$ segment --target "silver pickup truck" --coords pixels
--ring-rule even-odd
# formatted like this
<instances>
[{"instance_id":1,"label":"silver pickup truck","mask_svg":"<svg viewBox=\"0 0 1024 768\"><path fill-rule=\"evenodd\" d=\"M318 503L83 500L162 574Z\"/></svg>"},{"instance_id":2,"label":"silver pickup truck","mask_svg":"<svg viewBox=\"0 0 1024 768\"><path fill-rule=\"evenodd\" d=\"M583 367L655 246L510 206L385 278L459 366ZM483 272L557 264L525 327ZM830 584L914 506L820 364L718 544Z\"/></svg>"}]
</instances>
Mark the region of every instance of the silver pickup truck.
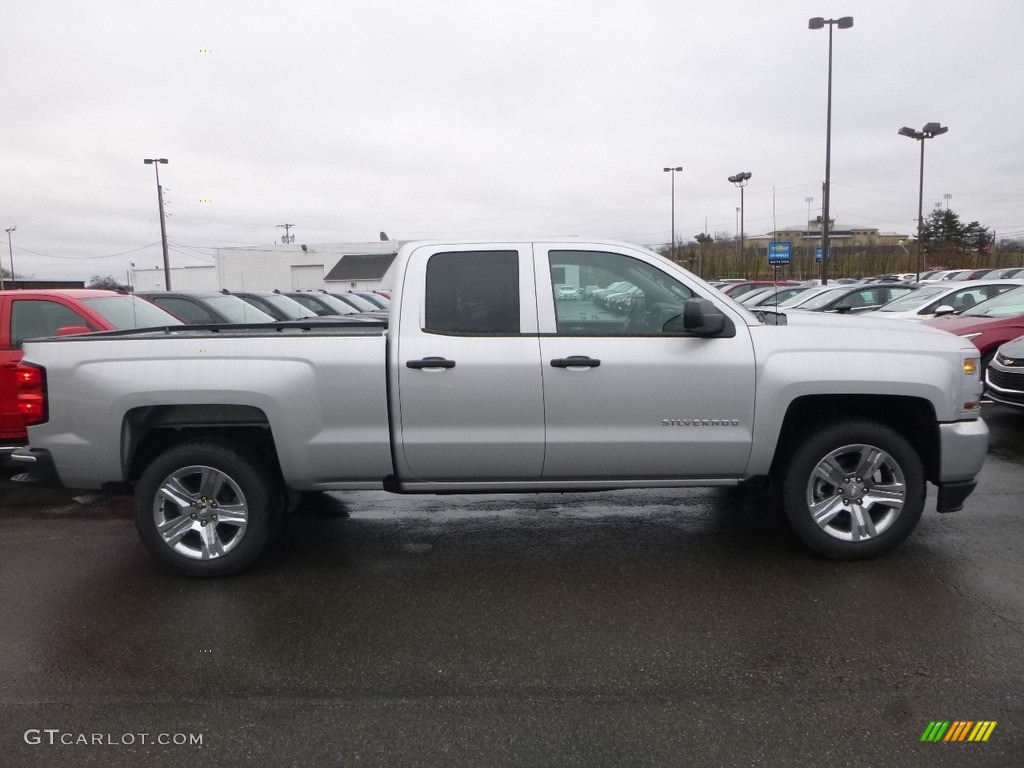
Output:
<instances>
[{"instance_id":1,"label":"silver pickup truck","mask_svg":"<svg viewBox=\"0 0 1024 768\"><path fill-rule=\"evenodd\" d=\"M747 481L769 481L796 534L816 553L839 559L867 558L892 549L908 536L922 515L928 481L938 486L937 510L957 511L974 487L987 450L987 428L978 413L982 389L977 349L953 335L912 324L855 317L803 318L752 314L679 266L634 245L573 240L495 243L416 243L403 246L390 272L395 294L389 322L381 324L178 327L146 332L122 332L31 342L18 372L21 408L30 424L30 446L14 456L42 480L71 487L121 489L135 494L140 538L161 562L188 576L219 576L241 571L262 552L294 496L312 490L382 489L399 493L582 491L630 488L736 485Z\"/></svg>"}]
</instances>

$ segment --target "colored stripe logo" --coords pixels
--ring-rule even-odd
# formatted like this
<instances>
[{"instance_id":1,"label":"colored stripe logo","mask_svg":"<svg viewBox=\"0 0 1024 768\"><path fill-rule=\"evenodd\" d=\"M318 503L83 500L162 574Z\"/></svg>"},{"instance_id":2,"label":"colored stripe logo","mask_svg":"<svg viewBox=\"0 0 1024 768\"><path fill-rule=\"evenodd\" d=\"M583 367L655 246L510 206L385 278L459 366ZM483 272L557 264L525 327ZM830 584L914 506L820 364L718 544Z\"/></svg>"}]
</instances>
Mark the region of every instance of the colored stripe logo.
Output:
<instances>
[{"instance_id":1,"label":"colored stripe logo","mask_svg":"<svg viewBox=\"0 0 1024 768\"><path fill-rule=\"evenodd\" d=\"M921 742L965 742L987 742L997 724L997 721L931 721L922 734Z\"/></svg>"}]
</instances>

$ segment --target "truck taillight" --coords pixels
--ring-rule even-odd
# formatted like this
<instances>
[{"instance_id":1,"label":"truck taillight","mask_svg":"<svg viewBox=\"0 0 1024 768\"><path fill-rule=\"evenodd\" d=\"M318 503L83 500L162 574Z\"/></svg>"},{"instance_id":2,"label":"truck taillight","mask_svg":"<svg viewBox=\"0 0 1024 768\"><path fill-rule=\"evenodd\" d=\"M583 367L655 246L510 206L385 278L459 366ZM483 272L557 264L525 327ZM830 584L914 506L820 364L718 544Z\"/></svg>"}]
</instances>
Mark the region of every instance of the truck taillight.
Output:
<instances>
[{"instance_id":1,"label":"truck taillight","mask_svg":"<svg viewBox=\"0 0 1024 768\"><path fill-rule=\"evenodd\" d=\"M44 423L48 418L46 398L46 391L45 370L38 366L21 362L16 369L15 376L16 380L18 409L27 426Z\"/></svg>"}]
</instances>

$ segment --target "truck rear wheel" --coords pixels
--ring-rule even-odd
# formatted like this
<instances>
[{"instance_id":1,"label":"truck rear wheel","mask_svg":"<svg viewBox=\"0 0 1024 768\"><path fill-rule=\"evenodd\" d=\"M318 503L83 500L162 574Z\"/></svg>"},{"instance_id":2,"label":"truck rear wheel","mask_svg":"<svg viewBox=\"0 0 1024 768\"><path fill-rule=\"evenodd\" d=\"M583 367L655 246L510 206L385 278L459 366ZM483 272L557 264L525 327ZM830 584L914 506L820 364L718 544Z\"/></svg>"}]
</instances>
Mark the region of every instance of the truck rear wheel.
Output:
<instances>
[{"instance_id":1,"label":"truck rear wheel","mask_svg":"<svg viewBox=\"0 0 1024 768\"><path fill-rule=\"evenodd\" d=\"M783 505L789 524L804 543L815 552L833 559L856 559L869 558L890 551L907 538L917 524L923 511L926 487L922 462L914 449L902 435L878 422L853 421L818 428L808 434L793 454L783 479Z\"/></svg>"},{"instance_id":2,"label":"truck rear wheel","mask_svg":"<svg viewBox=\"0 0 1024 768\"><path fill-rule=\"evenodd\" d=\"M178 573L194 577L218 577L238 573L252 563L264 550L282 515L282 495L274 468L262 455L237 442L204 440L182 442L159 455L143 472L136 490L136 525L145 547L162 563Z\"/></svg>"}]
</instances>

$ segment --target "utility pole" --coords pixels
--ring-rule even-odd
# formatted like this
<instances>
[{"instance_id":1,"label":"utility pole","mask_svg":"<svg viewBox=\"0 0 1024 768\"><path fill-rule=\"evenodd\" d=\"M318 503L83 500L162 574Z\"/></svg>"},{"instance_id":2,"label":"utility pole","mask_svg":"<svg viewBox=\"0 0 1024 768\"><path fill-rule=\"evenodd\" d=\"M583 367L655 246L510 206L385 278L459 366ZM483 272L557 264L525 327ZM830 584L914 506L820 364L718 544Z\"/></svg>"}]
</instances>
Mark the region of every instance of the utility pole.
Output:
<instances>
[{"instance_id":1,"label":"utility pole","mask_svg":"<svg viewBox=\"0 0 1024 768\"><path fill-rule=\"evenodd\" d=\"M144 164L153 164L156 172L156 178L160 219L163 261L165 280L165 290L169 291L171 287L169 268L169 257L165 221L164 202L159 177L159 164L168 164L167 158L148 158L144 160Z\"/></svg>"},{"instance_id":2,"label":"utility pole","mask_svg":"<svg viewBox=\"0 0 1024 768\"><path fill-rule=\"evenodd\" d=\"M285 228L285 234L282 239L282 244L288 244L294 241L294 236L290 236L289 233L290 228L294 227L294 224L287 223L285 224L277 225L278 228Z\"/></svg>"}]
</instances>

